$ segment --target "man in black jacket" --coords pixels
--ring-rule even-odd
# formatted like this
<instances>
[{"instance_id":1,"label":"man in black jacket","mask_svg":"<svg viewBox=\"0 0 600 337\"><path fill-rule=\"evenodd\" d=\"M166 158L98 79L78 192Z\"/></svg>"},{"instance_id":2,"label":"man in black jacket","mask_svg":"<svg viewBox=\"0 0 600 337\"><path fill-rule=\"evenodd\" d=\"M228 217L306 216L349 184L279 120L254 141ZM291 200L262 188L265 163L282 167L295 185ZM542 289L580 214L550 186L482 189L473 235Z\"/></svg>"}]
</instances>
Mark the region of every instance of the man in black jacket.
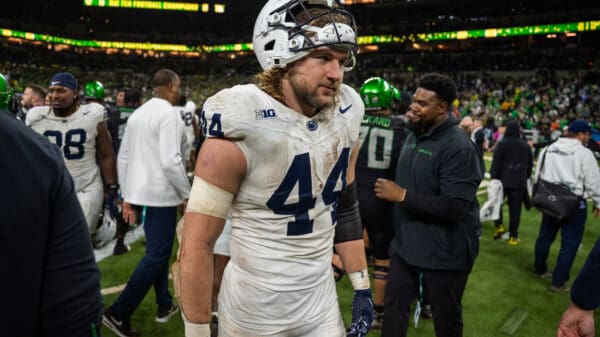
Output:
<instances>
[{"instance_id":1,"label":"man in black jacket","mask_svg":"<svg viewBox=\"0 0 600 337\"><path fill-rule=\"evenodd\" d=\"M484 173L484 164L477 150L466 134L457 126L458 121L449 114L451 103L456 98L456 86L450 78L437 74L426 74L420 78L412 102L406 115L409 119L407 126L412 132L405 141L398 163L395 182L379 178L375 184L375 192L377 196L395 203L395 234L390 251L390 264L388 282L385 291L386 316L398 318L384 321L382 337L406 336L410 306L420 292L419 287L427 283L436 336L462 336L463 327L461 301L468 277L478 251L481 228L476 192Z\"/></svg>"},{"instance_id":2,"label":"man in black jacket","mask_svg":"<svg viewBox=\"0 0 600 337\"><path fill-rule=\"evenodd\" d=\"M509 216L509 223L510 237L508 243L516 246L519 242L518 235L522 206L527 196L527 179L531 176L533 164L533 155L531 147L524 140L520 138L520 124L516 121L509 121L506 125L505 132L503 138L497 145L494 150L492 163L490 173L492 179L499 179L502 183L504 196L508 198ZM502 210L501 210L499 219L495 221L496 231L494 239L500 238L505 231L503 224Z\"/></svg>"},{"instance_id":3,"label":"man in black jacket","mask_svg":"<svg viewBox=\"0 0 600 337\"><path fill-rule=\"evenodd\" d=\"M0 173L0 185L5 192L0 195L0 240L0 267L3 272L0 276L0 287L4 290L0 312L1 336L44 337L91 337L100 335L102 300L100 292L100 273L95 261L86 221L74 189L74 183L63 161L63 156L57 147L7 113L10 92L6 92L6 81L0 73Z\"/></svg>"}]
</instances>

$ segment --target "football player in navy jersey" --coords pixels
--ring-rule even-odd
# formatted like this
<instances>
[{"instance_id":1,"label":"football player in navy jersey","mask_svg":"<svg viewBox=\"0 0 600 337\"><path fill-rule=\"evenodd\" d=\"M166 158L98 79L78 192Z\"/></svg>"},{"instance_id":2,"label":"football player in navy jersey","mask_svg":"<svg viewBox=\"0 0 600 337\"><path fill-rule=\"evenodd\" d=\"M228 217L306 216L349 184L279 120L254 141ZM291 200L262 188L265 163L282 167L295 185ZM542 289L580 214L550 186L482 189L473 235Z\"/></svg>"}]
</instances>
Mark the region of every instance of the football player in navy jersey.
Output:
<instances>
[{"instance_id":1,"label":"football player in navy jersey","mask_svg":"<svg viewBox=\"0 0 600 337\"><path fill-rule=\"evenodd\" d=\"M359 146L359 131L365 108L357 92L343 83L344 73L354 67L356 50L356 27L353 16L343 9L338 0L269 0L256 19L253 40L255 53L264 71L257 76L256 84L239 85L220 91L205 102L201 120L206 138L197 159L194 181L185 217L181 254L178 261L178 291L187 337L210 336L210 328L213 246L227 218L231 219L231 259L224 271L219 298L219 336L366 336L373 318L372 303L355 185L355 164ZM331 264L334 242L355 290L351 325L346 332L341 316Z\"/></svg>"},{"instance_id":2,"label":"football player in navy jersey","mask_svg":"<svg viewBox=\"0 0 600 337\"><path fill-rule=\"evenodd\" d=\"M103 176L107 192L112 196L113 200L117 200L118 190L118 180L116 170L116 158L107 124L107 113L104 107L96 103L82 104L77 91L78 85L76 78L71 73L64 72L53 75L48 90L49 106L35 107L28 111L26 119L26 124L39 133L45 136L62 150L65 163L74 180L76 192L88 224L92 237L95 231L102 209L104 197Z\"/></svg>"},{"instance_id":3,"label":"football player in navy jersey","mask_svg":"<svg viewBox=\"0 0 600 337\"><path fill-rule=\"evenodd\" d=\"M375 319L372 328L381 328L383 322L384 292L389 264L388 249L394 235L393 220L393 203L377 198L374 193L373 187L377 178L394 179L397 161L404 140L406 136L401 124L402 119L391 117L394 89L385 79L378 77L374 77L366 80L359 91L366 110L361 127L360 135L361 145L356 168L356 178L360 211L362 222L367 231L374 260L374 303Z\"/></svg>"}]
</instances>

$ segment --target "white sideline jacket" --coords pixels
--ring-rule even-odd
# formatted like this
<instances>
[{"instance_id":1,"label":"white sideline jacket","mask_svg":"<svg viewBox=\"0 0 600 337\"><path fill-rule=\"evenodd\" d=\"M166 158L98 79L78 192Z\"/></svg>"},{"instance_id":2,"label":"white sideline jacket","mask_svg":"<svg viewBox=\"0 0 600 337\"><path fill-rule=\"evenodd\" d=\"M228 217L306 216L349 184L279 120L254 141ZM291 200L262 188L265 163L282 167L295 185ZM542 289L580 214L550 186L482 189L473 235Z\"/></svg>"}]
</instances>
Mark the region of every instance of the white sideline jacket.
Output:
<instances>
[{"instance_id":1,"label":"white sideline jacket","mask_svg":"<svg viewBox=\"0 0 600 337\"><path fill-rule=\"evenodd\" d=\"M182 146L185 138L184 133L184 125L179 115L168 101L156 97L149 100L137 109L133 113L128 119L117 159L117 166L122 195L125 201L132 204L159 207L166 207L177 206L189 197L190 184L186 175L185 162L182 157Z\"/></svg>"},{"instance_id":2,"label":"white sideline jacket","mask_svg":"<svg viewBox=\"0 0 600 337\"><path fill-rule=\"evenodd\" d=\"M535 171L535 182L540 178L540 168L544 153L547 153L541 174L541 178L550 182L560 184L567 187L575 194L586 198L591 198L596 208L600 208L600 173L597 162L591 150L585 147L578 139L572 138L560 138L555 142L540 151L538 158Z\"/></svg>"}]
</instances>

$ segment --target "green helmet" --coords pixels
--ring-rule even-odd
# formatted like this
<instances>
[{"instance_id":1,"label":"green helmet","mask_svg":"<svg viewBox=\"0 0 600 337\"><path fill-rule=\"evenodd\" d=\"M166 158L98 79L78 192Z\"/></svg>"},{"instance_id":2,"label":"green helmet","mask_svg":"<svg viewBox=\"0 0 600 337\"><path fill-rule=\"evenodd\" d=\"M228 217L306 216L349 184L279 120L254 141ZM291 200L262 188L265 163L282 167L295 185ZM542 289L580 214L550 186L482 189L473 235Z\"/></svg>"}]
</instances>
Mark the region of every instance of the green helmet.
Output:
<instances>
[{"instance_id":1,"label":"green helmet","mask_svg":"<svg viewBox=\"0 0 600 337\"><path fill-rule=\"evenodd\" d=\"M12 104L13 102L13 93L6 79L3 74L0 74L0 110L7 111L11 111L13 108Z\"/></svg>"},{"instance_id":2,"label":"green helmet","mask_svg":"<svg viewBox=\"0 0 600 337\"><path fill-rule=\"evenodd\" d=\"M399 89L397 87L393 86L392 87L392 97L393 99L398 101L401 100L401 93Z\"/></svg>"},{"instance_id":3,"label":"green helmet","mask_svg":"<svg viewBox=\"0 0 600 337\"><path fill-rule=\"evenodd\" d=\"M87 82L84 88L84 96L87 100L89 98L98 100L100 101L104 99L104 95L105 93L103 85L98 81Z\"/></svg>"},{"instance_id":4,"label":"green helmet","mask_svg":"<svg viewBox=\"0 0 600 337\"><path fill-rule=\"evenodd\" d=\"M375 110L390 109L392 105L393 91L392 86L385 80L379 77L373 77L366 80L363 84L360 90L360 94L365 106L365 110Z\"/></svg>"}]
</instances>

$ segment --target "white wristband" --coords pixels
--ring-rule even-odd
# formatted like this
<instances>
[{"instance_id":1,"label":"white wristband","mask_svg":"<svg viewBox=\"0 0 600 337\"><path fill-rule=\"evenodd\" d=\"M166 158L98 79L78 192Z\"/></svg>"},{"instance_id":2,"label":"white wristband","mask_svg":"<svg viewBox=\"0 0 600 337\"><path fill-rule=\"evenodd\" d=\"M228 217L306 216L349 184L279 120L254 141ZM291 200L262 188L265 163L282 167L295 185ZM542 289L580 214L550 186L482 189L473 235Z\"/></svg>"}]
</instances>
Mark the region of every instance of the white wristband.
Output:
<instances>
[{"instance_id":1,"label":"white wristband","mask_svg":"<svg viewBox=\"0 0 600 337\"><path fill-rule=\"evenodd\" d=\"M210 327L210 323L193 323L187 320L185 316L182 311L182 316L184 323L185 337L210 337L211 335Z\"/></svg>"},{"instance_id":2,"label":"white wristband","mask_svg":"<svg viewBox=\"0 0 600 337\"><path fill-rule=\"evenodd\" d=\"M368 271L365 267L365 269L358 271L350 273L349 272L349 277L352 284L354 290L359 290L370 289L370 282L368 272Z\"/></svg>"}]
</instances>

